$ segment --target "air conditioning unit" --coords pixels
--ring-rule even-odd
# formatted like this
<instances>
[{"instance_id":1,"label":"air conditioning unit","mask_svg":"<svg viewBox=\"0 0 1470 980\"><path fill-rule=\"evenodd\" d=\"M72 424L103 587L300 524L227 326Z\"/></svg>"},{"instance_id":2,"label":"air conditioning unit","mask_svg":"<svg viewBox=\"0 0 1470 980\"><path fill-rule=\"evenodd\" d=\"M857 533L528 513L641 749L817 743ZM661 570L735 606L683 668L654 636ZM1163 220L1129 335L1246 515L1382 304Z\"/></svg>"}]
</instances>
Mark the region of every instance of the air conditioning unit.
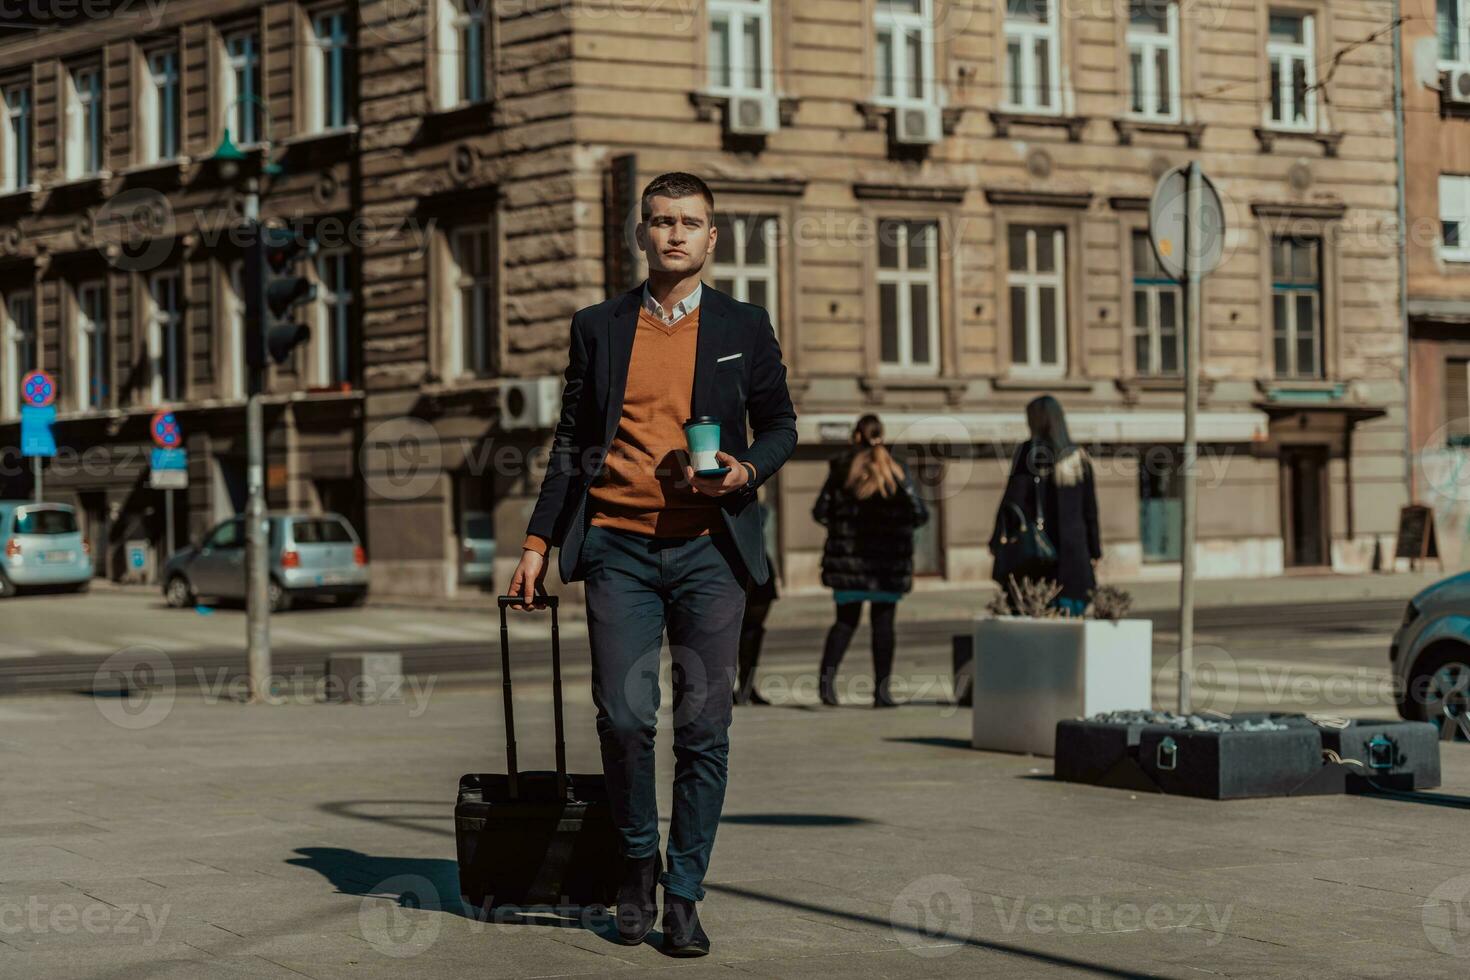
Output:
<instances>
[{"instance_id":1,"label":"air conditioning unit","mask_svg":"<svg viewBox=\"0 0 1470 980\"><path fill-rule=\"evenodd\" d=\"M503 380L497 389L501 429L549 429L555 426L560 416L563 381L558 375L536 378Z\"/></svg>"},{"instance_id":2,"label":"air conditioning unit","mask_svg":"<svg viewBox=\"0 0 1470 980\"><path fill-rule=\"evenodd\" d=\"M730 133L738 135L766 135L779 129L778 103L774 96L766 94L731 96L726 112L726 124Z\"/></svg>"},{"instance_id":3,"label":"air conditioning unit","mask_svg":"<svg viewBox=\"0 0 1470 980\"><path fill-rule=\"evenodd\" d=\"M938 143L943 137L940 108L936 105L924 105L922 106L902 106L895 108L892 123L892 137L895 143L924 145Z\"/></svg>"},{"instance_id":4,"label":"air conditioning unit","mask_svg":"<svg viewBox=\"0 0 1470 980\"><path fill-rule=\"evenodd\" d=\"M1442 83L1442 98L1447 103L1459 105L1470 105L1470 68L1454 68L1444 72Z\"/></svg>"}]
</instances>

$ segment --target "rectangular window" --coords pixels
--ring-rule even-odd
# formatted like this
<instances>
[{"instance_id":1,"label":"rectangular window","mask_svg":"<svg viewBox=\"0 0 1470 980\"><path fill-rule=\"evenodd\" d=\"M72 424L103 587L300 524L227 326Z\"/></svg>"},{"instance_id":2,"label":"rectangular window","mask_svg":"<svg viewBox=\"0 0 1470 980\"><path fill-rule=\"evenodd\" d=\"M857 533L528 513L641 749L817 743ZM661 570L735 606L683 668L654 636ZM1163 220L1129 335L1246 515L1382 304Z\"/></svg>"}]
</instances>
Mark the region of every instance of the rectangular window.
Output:
<instances>
[{"instance_id":1,"label":"rectangular window","mask_svg":"<svg viewBox=\"0 0 1470 980\"><path fill-rule=\"evenodd\" d=\"M1058 13L1053 0L1007 0L1004 25L1005 59L1005 77L1003 91L1003 106L1013 111L1050 113L1059 111L1059 38Z\"/></svg>"},{"instance_id":2,"label":"rectangular window","mask_svg":"<svg viewBox=\"0 0 1470 980\"><path fill-rule=\"evenodd\" d=\"M79 283L75 289L75 396L78 409L102 409L110 406L112 369L111 364L112 349L107 309L106 282L99 280Z\"/></svg>"},{"instance_id":3,"label":"rectangular window","mask_svg":"<svg viewBox=\"0 0 1470 980\"><path fill-rule=\"evenodd\" d=\"M181 275L176 269L153 274L149 280L149 295L151 308L148 343L150 366L150 396L153 404L183 400L185 388L185 356L183 332L183 299L181 289Z\"/></svg>"},{"instance_id":4,"label":"rectangular window","mask_svg":"<svg viewBox=\"0 0 1470 980\"><path fill-rule=\"evenodd\" d=\"M882 220L878 223L878 262L877 277L880 312L880 363L882 367L935 373L938 368L938 224L932 221Z\"/></svg>"},{"instance_id":5,"label":"rectangular window","mask_svg":"<svg viewBox=\"0 0 1470 980\"><path fill-rule=\"evenodd\" d=\"M494 254L490 229L487 225L454 229L451 236L451 259L453 270L450 328L451 340L449 366L451 376L464 375L484 376L491 371L496 309L494 274Z\"/></svg>"},{"instance_id":6,"label":"rectangular window","mask_svg":"<svg viewBox=\"0 0 1470 980\"><path fill-rule=\"evenodd\" d=\"M308 131L318 132L347 126L352 121L349 106L350 73L348 23L346 10L333 10L316 13L312 19L312 42L307 53L307 73L306 90Z\"/></svg>"},{"instance_id":7,"label":"rectangular window","mask_svg":"<svg viewBox=\"0 0 1470 980\"><path fill-rule=\"evenodd\" d=\"M0 417L11 418L18 414L24 375L39 367L39 352L36 329L34 298L30 290L17 290L6 294L4 308L5 315L3 352L4 356L3 403L0 407Z\"/></svg>"},{"instance_id":8,"label":"rectangular window","mask_svg":"<svg viewBox=\"0 0 1470 980\"><path fill-rule=\"evenodd\" d=\"M146 162L170 160L180 155L180 90L179 57L176 49L153 51L148 57L148 70L152 92L145 96L145 104L151 107L151 132L145 134L147 150L151 155Z\"/></svg>"},{"instance_id":9,"label":"rectangular window","mask_svg":"<svg viewBox=\"0 0 1470 980\"><path fill-rule=\"evenodd\" d=\"M1310 130L1315 128L1315 73L1313 49L1313 17L1306 14L1272 11L1269 17L1267 56L1270 80L1270 100L1267 112L1269 123L1276 128Z\"/></svg>"},{"instance_id":10,"label":"rectangular window","mask_svg":"<svg viewBox=\"0 0 1470 980\"><path fill-rule=\"evenodd\" d=\"M772 92L774 86L771 54L772 46L770 0L710 0L709 13L710 18L708 87L713 92L733 94L754 94Z\"/></svg>"},{"instance_id":11,"label":"rectangular window","mask_svg":"<svg viewBox=\"0 0 1470 980\"><path fill-rule=\"evenodd\" d=\"M1470 261L1470 176L1454 175L1440 175L1438 186L1441 235L1439 254L1444 261L1464 262Z\"/></svg>"},{"instance_id":12,"label":"rectangular window","mask_svg":"<svg viewBox=\"0 0 1470 980\"><path fill-rule=\"evenodd\" d=\"M1441 67L1463 66L1470 61L1470 18L1465 17L1467 0L1437 0L1436 11L1436 30Z\"/></svg>"},{"instance_id":13,"label":"rectangular window","mask_svg":"<svg viewBox=\"0 0 1470 980\"><path fill-rule=\"evenodd\" d=\"M1179 118L1179 68L1178 5L1168 0L1130 0L1130 18L1127 33L1130 91L1129 113L1135 117L1171 122Z\"/></svg>"},{"instance_id":14,"label":"rectangular window","mask_svg":"<svg viewBox=\"0 0 1470 980\"><path fill-rule=\"evenodd\" d=\"M103 103L100 68L93 66L76 68L67 73L65 84L64 153L64 174L71 179L97 173L102 170L103 134Z\"/></svg>"},{"instance_id":15,"label":"rectangular window","mask_svg":"<svg viewBox=\"0 0 1470 980\"><path fill-rule=\"evenodd\" d=\"M776 232L778 219L772 215L734 213L718 211L714 221L717 236L713 268L713 283L715 287L741 301L751 303L770 311L777 302ZM772 312L773 326L777 319Z\"/></svg>"},{"instance_id":16,"label":"rectangular window","mask_svg":"<svg viewBox=\"0 0 1470 980\"><path fill-rule=\"evenodd\" d=\"M1181 560L1182 520L1179 466L1180 453L1178 449L1169 446L1167 452L1160 452L1161 446L1140 454L1139 465L1140 532L1142 557L1145 562L1177 562Z\"/></svg>"},{"instance_id":17,"label":"rectangular window","mask_svg":"<svg viewBox=\"0 0 1470 980\"><path fill-rule=\"evenodd\" d=\"M1444 430L1447 447L1470 447L1470 360L1462 358L1448 358L1445 362L1444 393Z\"/></svg>"},{"instance_id":18,"label":"rectangular window","mask_svg":"<svg viewBox=\"0 0 1470 980\"><path fill-rule=\"evenodd\" d=\"M877 100L880 104L895 105L931 104L935 102L934 34L931 0L878 0L875 11Z\"/></svg>"},{"instance_id":19,"label":"rectangular window","mask_svg":"<svg viewBox=\"0 0 1470 980\"><path fill-rule=\"evenodd\" d=\"M351 385L351 355L353 282L350 251L342 249L319 252L315 259L320 317L314 345L316 356L315 374L318 384L333 387Z\"/></svg>"},{"instance_id":20,"label":"rectangular window","mask_svg":"<svg viewBox=\"0 0 1470 980\"><path fill-rule=\"evenodd\" d=\"M438 0L434 60L438 67L437 94L439 108L446 109L483 101L486 97L487 8L488 0Z\"/></svg>"},{"instance_id":21,"label":"rectangular window","mask_svg":"<svg viewBox=\"0 0 1470 980\"><path fill-rule=\"evenodd\" d=\"M1059 226L1010 225L1007 231L1008 267L1007 283L1010 309L1011 362L1014 367L1028 373L1062 374L1066 366L1065 229Z\"/></svg>"},{"instance_id":22,"label":"rectangular window","mask_svg":"<svg viewBox=\"0 0 1470 980\"><path fill-rule=\"evenodd\" d=\"M257 143L263 139L262 127L263 117L259 35L254 31L241 31L226 36L225 43L227 64L222 87L222 110L233 139L237 144L246 145Z\"/></svg>"},{"instance_id":23,"label":"rectangular window","mask_svg":"<svg viewBox=\"0 0 1470 980\"><path fill-rule=\"evenodd\" d=\"M1317 378L1322 376L1322 317L1321 240L1313 238L1273 238L1272 245L1273 348L1276 376L1286 378Z\"/></svg>"},{"instance_id":24,"label":"rectangular window","mask_svg":"<svg viewBox=\"0 0 1470 980\"><path fill-rule=\"evenodd\" d=\"M32 179L32 140L33 118L31 89L27 84L5 88L4 95L7 123L4 128L3 184L0 190L18 190L30 186Z\"/></svg>"},{"instance_id":25,"label":"rectangular window","mask_svg":"<svg viewBox=\"0 0 1470 980\"><path fill-rule=\"evenodd\" d=\"M240 258L227 262L222 326L224 335L221 339L222 353L219 369L221 397L235 399L246 396L246 374L244 341L246 329L246 313L244 287L244 262Z\"/></svg>"},{"instance_id":26,"label":"rectangular window","mask_svg":"<svg viewBox=\"0 0 1470 980\"><path fill-rule=\"evenodd\" d=\"M1179 283L1167 275L1159 264L1147 230L1135 230L1132 235L1133 290L1132 295L1133 327L1135 342L1135 370L1139 376L1166 376L1179 374L1181 355L1181 321L1183 313L1183 295Z\"/></svg>"}]
</instances>

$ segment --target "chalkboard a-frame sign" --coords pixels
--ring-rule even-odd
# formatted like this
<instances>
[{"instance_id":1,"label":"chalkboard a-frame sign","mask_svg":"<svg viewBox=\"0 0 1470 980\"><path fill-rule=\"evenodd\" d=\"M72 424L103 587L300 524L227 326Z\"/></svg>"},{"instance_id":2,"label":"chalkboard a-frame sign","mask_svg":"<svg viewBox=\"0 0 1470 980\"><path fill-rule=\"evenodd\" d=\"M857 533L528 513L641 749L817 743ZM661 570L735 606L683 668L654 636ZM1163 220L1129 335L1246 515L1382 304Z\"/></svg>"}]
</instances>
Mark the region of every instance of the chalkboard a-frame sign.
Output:
<instances>
[{"instance_id":1,"label":"chalkboard a-frame sign","mask_svg":"<svg viewBox=\"0 0 1470 980\"><path fill-rule=\"evenodd\" d=\"M1413 569L1417 562L1429 558L1442 562L1439 555L1433 510L1428 505L1408 505L1401 508L1397 534L1395 557L1409 559Z\"/></svg>"}]
</instances>

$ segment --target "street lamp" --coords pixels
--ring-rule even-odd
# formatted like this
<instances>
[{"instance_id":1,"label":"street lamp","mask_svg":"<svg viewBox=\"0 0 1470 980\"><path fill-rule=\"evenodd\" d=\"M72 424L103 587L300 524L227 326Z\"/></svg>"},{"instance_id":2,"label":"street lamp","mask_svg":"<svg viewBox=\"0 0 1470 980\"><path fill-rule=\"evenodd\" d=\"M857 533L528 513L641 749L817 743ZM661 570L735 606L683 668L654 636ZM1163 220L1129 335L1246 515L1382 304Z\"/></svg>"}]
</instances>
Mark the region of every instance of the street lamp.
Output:
<instances>
[{"instance_id":1,"label":"street lamp","mask_svg":"<svg viewBox=\"0 0 1470 980\"><path fill-rule=\"evenodd\" d=\"M223 131L223 137L212 158L215 162L219 176L224 182L233 183L239 175L243 162L248 158L244 151L232 140L230 129L227 125Z\"/></svg>"}]
</instances>

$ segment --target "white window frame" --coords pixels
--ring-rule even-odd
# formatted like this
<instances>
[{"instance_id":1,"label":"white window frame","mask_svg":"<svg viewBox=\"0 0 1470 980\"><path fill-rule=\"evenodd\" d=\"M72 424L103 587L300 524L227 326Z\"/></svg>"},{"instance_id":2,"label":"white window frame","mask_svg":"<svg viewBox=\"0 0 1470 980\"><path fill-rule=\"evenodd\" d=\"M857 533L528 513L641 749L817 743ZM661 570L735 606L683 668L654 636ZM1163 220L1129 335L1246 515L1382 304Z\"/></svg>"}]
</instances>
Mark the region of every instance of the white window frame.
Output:
<instances>
[{"instance_id":1,"label":"white window frame","mask_svg":"<svg viewBox=\"0 0 1470 980\"><path fill-rule=\"evenodd\" d=\"M1317 268L1313 288L1292 288L1278 287L1274 266L1271 271L1272 372L1275 379L1320 379L1326 377L1326 333L1324 239L1316 238ZM1303 293L1313 295L1315 316L1312 328L1316 364L1313 372L1302 373L1298 361L1298 340L1302 330L1298 321L1295 297ZM1283 371L1275 356L1275 341L1278 333L1286 336L1286 351L1290 371ZM1285 304L1286 321L1283 325L1276 322L1275 301L1277 296L1285 296L1290 300ZM1276 244L1274 239L1269 243L1273 254Z\"/></svg>"},{"instance_id":2,"label":"white window frame","mask_svg":"<svg viewBox=\"0 0 1470 980\"><path fill-rule=\"evenodd\" d=\"M717 280L727 280L730 284L729 294L741 302L751 302L749 288L752 281L763 281L766 287L767 304L773 327L779 339L779 330L775 309L779 307L779 265L777 251L778 216L770 212L743 211L727 212L734 256L732 261L722 263L712 258L710 278ZM754 234L763 235L766 245L765 262L752 264L747 258L747 245ZM759 224L758 228L752 229L752 224Z\"/></svg>"},{"instance_id":3,"label":"white window frame","mask_svg":"<svg viewBox=\"0 0 1470 980\"><path fill-rule=\"evenodd\" d=\"M25 374L39 367L39 350L34 293L29 289L17 289L6 293L4 297L3 350L4 355L3 376L0 381L0 418L10 419L18 417L21 397L21 383ZM22 325L18 310L24 310L27 323Z\"/></svg>"},{"instance_id":4,"label":"white window frame","mask_svg":"<svg viewBox=\"0 0 1470 980\"><path fill-rule=\"evenodd\" d=\"M1470 175L1441 174L1438 179L1438 195L1441 232L1438 247L1438 254L1441 260L1449 262L1470 262ZM1459 224L1459 244L1455 246L1445 244L1443 225L1453 220Z\"/></svg>"},{"instance_id":5,"label":"white window frame","mask_svg":"<svg viewBox=\"0 0 1470 980\"><path fill-rule=\"evenodd\" d=\"M262 98L261 41L259 31L253 27L229 32L223 38L222 76L219 81L221 96L220 110L236 144L242 146L253 146L262 142L261 128L264 123L260 101ZM241 92L241 79L242 73L254 82L250 92Z\"/></svg>"},{"instance_id":6,"label":"white window frame","mask_svg":"<svg viewBox=\"0 0 1470 980\"><path fill-rule=\"evenodd\" d=\"M448 231L449 274L447 283L445 328L446 348L446 376L450 378L487 376L494 362L492 346L495 337L496 315L495 253L491 224L455 226ZM473 248L485 250L478 270L466 258L467 243L473 243ZM475 338L482 347L477 356L470 338ZM471 304L466 304L465 293L468 289L472 294Z\"/></svg>"},{"instance_id":7,"label":"white window frame","mask_svg":"<svg viewBox=\"0 0 1470 980\"><path fill-rule=\"evenodd\" d=\"M1140 377L1160 377L1167 378L1180 376L1183 369L1183 346L1186 340L1182 327L1184 297L1182 287L1175 281L1158 281L1167 277L1162 276L1145 278L1142 270L1134 267L1130 284L1129 307L1135 355L1134 374ZM1161 297L1164 293L1173 296L1175 315L1174 337L1176 354L1174 370L1165 371L1162 367L1162 352ZM1139 363L1136 354L1139 336L1148 338L1148 364ZM1138 323L1136 297L1141 292L1147 296L1146 322ZM1147 231L1135 230L1130 233L1130 253L1135 247L1133 238L1140 234L1147 236Z\"/></svg>"},{"instance_id":8,"label":"white window frame","mask_svg":"<svg viewBox=\"0 0 1470 980\"><path fill-rule=\"evenodd\" d=\"M18 191L32 186L34 182L34 107L33 94L29 82L4 87L3 94L5 124L0 129L0 140L3 144L3 158L0 162L0 191Z\"/></svg>"},{"instance_id":9,"label":"white window frame","mask_svg":"<svg viewBox=\"0 0 1470 980\"><path fill-rule=\"evenodd\" d=\"M1134 28L1130 18L1127 33L1129 100L1127 115L1131 118L1163 122L1179 122L1181 111L1180 77L1179 4L1169 1L1166 5L1166 34ZM1158 56L1161 52L1166 55L1168 110L1162 112L1158 110L1159 96L1156 66ZM1132 63L1136 53L1141 59L1141 91L1135 92L1133 84ZM1144 108L1141 112L1133 109L1134 94L1141 95ZM1164 0L1142 0L1147 3L1160 3Z\"/></svg>"},{"instance_id":10,"label":"white window frame","mask_svg":"<svg viewBox=\"0 0 1470 980\"><path fill-rule=\"evenodd\" d=\"M438 0L434 49L431 53L432 62L438 69L436 91L439 108L448 109L484 102L488 97L486 62L489 36L488 0ZM478 93L468 90L467 82L473 76L479 88ZM471 33L478 26L478 45L471 45Z\"/></svg>"},{"instance_id":11,"label":"white window frame","mask_svg":"<svg viewBox=\"0 0 1470 980\"><path fill-rule=\"evenodd\" d=\"M246 299L244 293L244 259L236 258L223 263L222 284L224 315L221 319L222 336L220 340L223 357L218 367L221 397L234 400L243 399L247 394L247 386L244 341L246 330Z\"/></svg>"},{"instance_id":12,"label":"white window frame","mask_svg":"<svg viewBox=\"0 0 1470 980\"><path fill-rule=\"evenodd\" d=\"M882 361L881 324L878 349L880 374L937 374L940 367L939 309L941 224L936 218L884 218L879 221L879 234L884 224L893 223L902 230L894 246L899 268L883 268L880 261L875 261L875 277L880 293L883 285L895 285L897 325L898 361ZM928 362L913 362L912 285L927 286L928 347L932 357ZM932 236L927 252L929 263L924 269L908 268L910 235L916 226L924 226ZM880 318L882 305L879 297L877 304Z\"/></svg>"},{"instance_id":13,"label":"white window frame","mask_svg":"<svg viewBox=\"0 0 1470 980\"><path fill-rule=\"evenodd\" d=\"M896 107L937 105L934 20L932 0L919 0L919 12L898 10L886 6L879 0L874 12L874 104ZM911 76L910 54L907 42L912 35L918 36L920 64L918 68L920 93L916 97L903 88L902 83ZM880 38L886 33L889 38L889 49L892 59L892 74L887 74L882 63L882 47ZM891 93L884 94L884 84L891 86Z\"/></svg>"},{"instance_id":14,"label":"white window frame","mask_svg":"<svg viewBox=\"0 0 1470 980\"><path fill-rule=\"evenodd\" d=\"M312 262L317 288L315 326L313 333L312 379L316 386L325 387L351 383L351 355L353 300L353 256L350 248L319 249ZM346 288L339 291L332 288L334 282L338 284L345 282Z\"/></svg>"},{"instance_id":15,"label":"white window frame","mask_svg":"<svg viewBox=\"0 0 1470 980\"><path fill-rule=\"evenodd\" d=\"M349 127L353 121L353 108L350 103L353 86L348 15L346 7L335 7L312 11L310 15L309 35L304 62L303 95L306 132L323 133ZM328 84L334 76L336 81L336 91L328 92ZM333 104L330 96L335 96L340 106Z\"/></svg>"},{"instance_id":16,"label":"white window frame","mask_svg":"<svg viewBox=\"0 0 1470 980\"><path fill-rule=\"evenodd\" d=\"M149 308L148 326L149 386L150 403L154 405L183 401L187 394L187 358L185 349L183 305L183 278L180 269L169 269L156 272L149 276L147 293ZM159 301L161 286L172 280L173 310L167 309Z\"/></svg>"},{"instance_id":17,"label":"white window frame","mask_svg":"<svg viewBox=\"0 0 1470 980\"><path fill-rule=\"evenodd\" d=\"M110 389L112 377L112 342L106 280L101 278L76 282L73 292L74 305L73 316L75 395L74 401L77 409L83 411L109 408L111 391L101 389L104 382ZM100 313L100 319L92 314L94 300ZM98 385L95 400L91 391L94 384Z\"/></svg>"},{"instance_id":18,"label":"white window frame","mask_svg":"<svg viewBox=\"0 0 1470 980\"><path fill-rule=\"evenodd\" d=\"M1454 41L1454 57L1448 59L1439 54L1438 67L1442 70L1470 67L1470 0L1449 0L1455 8L1457 17L1456 34ZM1443 41L1441 30L1442 26L1439 16L1439 0L1436 4L1436 49L1438 53Z\"/></svg>"},{"instance_id":19,"label":"white window frame","mask_svg":"<svg viewBox=\"0 0 1470 980\"><path fill-rule=\"evenodd\" d=\"M65 69L64 84L65 111L64 120L64 174L69 180L100 173L103 169L105 132L103 126L103 113L104 103L101 66L92 64Z\"/></svg>"},{"instance_id":20,"label":"white window frame","mask_svg":"<svg viewBox=\"0 0 1470 980\"><path fill-rule=\"evenodd\" d=\"M1268 88L1264 117L1266 127L1277 130L1310 132L1317 130L1317 104L1315 52L1315 16L1303 11L1269 8L1267 14L1268 18L1266 79ZM1302 24L1302 42L1289 42L1273 39L1269 32L1269 19L1274 16L1299 18ZM1293 66L1298 59L1305 63L1304 79L1307 90L1305 101L1305 119L1298 123L1287 118L1295 92ZM1272 66L1276 67L1281 81L1273 103L1269 80ZM1273 110L1280 113L1281 119L1272 119Z\"/></svg>"},{"instance_id":21,"label":"white window frame","mask_svg":"<svg viewBox=\"0 0 1470 980\"><path fill-rule=\"evenodd\" d=\"M1004 17L1003 44L1000 61L1001 73L1001 102L1003 108L1010 111L1037 114L1057 114L1061 113L1060 0L1047 0L1047 18L1039 21L1028 18ZM1021 62L1020 99L1012 99L1010 47L1013 42L1019 44ZM1036 45L1043 40L1047 42L1048 85L1043 93L1036 72Z\"/></svg>"},{"instance_id":22,"label":"white window frame","mask_svg":"<svg viewBox=\"0 0 1470 980\"><path fill-rule=\"evenodd\" d=\"M1067 263L1067 227L1046 222L1017 221L1005 228L1008 242L1011 227L1023 227L1026 231L1026 270L1009 270L1011 256L1007 256L1006 293L1009 304L1012 287L1021 287L1025 291L1027 343L1027 360L1018 362L1013 346L1010 352L1010 369L1012 374L1031 377L1055 377L1065 375L1068 366ZM1041 322L1040 291L1044 286L1055 289L1054 318L1056 364L1049 364L1040 362L1042 332L1047 326ZM1053 237L1054 269L1046 272L1037 270L1037 234L1049 230ZM1004 326L1009 338L1014 310L1007 310L1010 314Z\"/></svg>"},{"instance_id":23,"label":"white window frame","mask_svg":"<svg viewBox=\"0 0 1470 980\"><path fill-rule=\"evenodd\" d=\"M709 0L709 14L707 86L710 93L729 96L770 94L774 92L773 31L770 0ZM748 49L748 23L753 23L758 48L756 74L758 84L751 86L748 77L752 72L751 53ZM719 70L722 63L729 76L728 84L720 77ZM723 38L717 27L721 22L725 25ZM728 52L720 50L722 41L728 45Z\"/></svg>"},{"instance_id":24,"label":"white window frame","mask_svg":"<svg viewBox=\"0 0 1470 980\"><path fill-rule=\"evenodd\" d=\"M139 101L140 121L140 137L144 152L143 163L161 162L176 159L182 154L182 96L180 54L177 46L148 50L145 55L144 70L148 85L146 95Z\"/></svg>"}]
</instances>

